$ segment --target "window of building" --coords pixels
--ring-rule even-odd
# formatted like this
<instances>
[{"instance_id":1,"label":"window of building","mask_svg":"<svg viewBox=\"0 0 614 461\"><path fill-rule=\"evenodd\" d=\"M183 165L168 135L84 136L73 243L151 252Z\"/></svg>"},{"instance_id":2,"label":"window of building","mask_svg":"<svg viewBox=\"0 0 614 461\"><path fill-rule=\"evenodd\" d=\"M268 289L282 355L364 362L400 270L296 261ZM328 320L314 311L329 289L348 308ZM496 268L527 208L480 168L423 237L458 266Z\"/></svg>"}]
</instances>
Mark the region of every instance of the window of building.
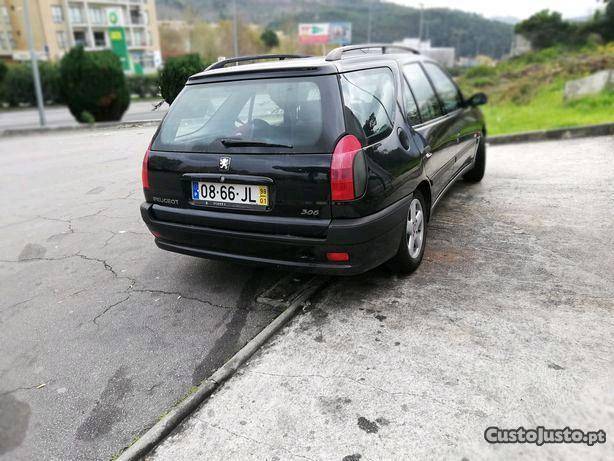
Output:
<instances>
[{"instance_id":1,"label":"window of building","mask_svg":"<svg viewBox=\"0 0 614 461\"><path fill-rule=\"evenodd\" d=\"M3 22L8 24L10 21L10 20L7 7L5 6L1 6L0 9L0 15L3 21Z\"/></svg>"},{"instance_id":2,"label":"window of building","mask_svg":"<svg viewBox=\"0 0 614 461\"><path fill-rule=\"evenodd\" d=\"M461 97L458 88L452 80L438 65L430 63L425 63L425 68L442 103L447 114L457 109L461 106Z\"/></svg>"},{"instance_id":3,"label":"window of building","mask_svg":"<svg viewBox=\"0 0 614 461\"><path fill-rule=\"evenodd\" d=\"M144 23L143 22L139 9L130 9L130 18L131 24L139 25Z\"/></svg>"},{"instance_id":4,"label":"window of building","mask_svg":"<svg viewBox=\"0 0 614 461\"><path fill-rule=\"evenodd\" d=\"M134 30L133 32L134 42L134 46L144 46L144 36L141 30Z\"/></svg>"},{"instance_id":5,"label":"window of building","mask_svg":"<svg viewBox=\"0 0 614 461\"><path fill-rule=\"evenodd\" d=\"M57 31L56 34L57 41L58 47L62 50L66 50L68 47L67 36L65 31Z\"/></svg>"},{"instance_id":6,"label":"window of building","mask_svg":"<svg viewBox=\"0 0 614 461\"><path fill-rule=\"evenodd\" d=\"M100 25L104 25L106 22L106 17L102 9L97 7L93 7L88 10L90 11L89 12L90 20L92 24Z\"/></svg>"},{"instance_id":7,"label":"window of building","mask_svg":"<svg viewBox=\"0 0 614 461\"><path fill-rule=\"evenodd\" d=\"M353 134L357 135L362 142L366 138L367 143L371 144L389 135L392 129L395 106L395 88L392 71L386 67L361 71L349 72L342 74L341 82L344 104L346 108L346 120L352 128Z\"/></svg>"},{"instance_id":8,"label":"window of building","mask_svg":"<svg viewBox=\"0 0 614 461\"><path fill-rule=\"evenodd\" d=\"M8 42L6 35L2 32L0 30L0 50L7 50L9 49Z\"/></svg>"},{"instance_id":9,"label":"window of building","mask_svg":"<svg viewBox=\"0 0 614 461\"><path fill-rule=\"evenodd\" d=\"M57 24L60 23L64 22L63 8L59 5L53 5L51 6L52 18L53 22Z\"/></svg>"},{"instance_id":10,"label":"window of building","mask_svg":"<svg viewBox=\"0 0 614 461\"><path fill-rule=\"evenodd\" d=\"M69 15L71 23L75 24L76 23L84 23L83 12L83 11L81 7L73 5L69 7Z\"/></svg>"},{"instance_id":11,"label":"window of building","mask_svg":"<svg viewBox=\"0 0 614 461\"><path fill-rule=\"evenodd\" d=\"M106 47L107 45L106 39L106 35L104 31L95 31L93 32L94 42L94 46L97 47Z\"/></svg>"},{"instance_id":12,"label":"window of building","mask_svg":"<svg viewBox=\"0 0 614 461\"><path fill-rule=\"evenodd\" d=\"M86 47L88 46L85 32L83 31L74 31L73 33L75 45L79 46L80 45Z\"/></svg>"},{"instance_id":13,"label":"window of building","mask_svg":"<svg viewBox=\"0 0 614 461\"><path fill-rule=\"evenodd\" d=\"M442 115L442 110L436 95L428 79L421 66L417 62L403 66L403 72L409 85L418 105L419 111L422 117L422 121L425 122Z\"/></svg>"}]
</instances>

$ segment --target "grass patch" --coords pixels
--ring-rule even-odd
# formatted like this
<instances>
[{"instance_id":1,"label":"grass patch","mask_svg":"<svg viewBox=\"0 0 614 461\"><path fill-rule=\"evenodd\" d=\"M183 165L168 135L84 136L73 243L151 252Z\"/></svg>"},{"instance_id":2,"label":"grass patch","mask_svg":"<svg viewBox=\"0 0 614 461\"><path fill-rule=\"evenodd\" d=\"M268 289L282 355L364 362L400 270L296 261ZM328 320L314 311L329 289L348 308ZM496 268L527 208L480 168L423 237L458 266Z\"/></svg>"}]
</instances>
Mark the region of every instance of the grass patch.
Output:
<instances>
[{"instance_id":1,"label":"grass patch","mask_svg":"<svg viewBox=\"0 0 614 461\"><path fill-rule=\"evenodd\" d=\"M486 119L488 131L491 135L560 128L614 122L614 91L607 91L600 94L583 98L570 102L563 102L563 87L561 83L555 83L540 89L530 102L525 104L516 104L512 102L497 104L488 104L482 108Z\"/></svg>"}]
</instances>

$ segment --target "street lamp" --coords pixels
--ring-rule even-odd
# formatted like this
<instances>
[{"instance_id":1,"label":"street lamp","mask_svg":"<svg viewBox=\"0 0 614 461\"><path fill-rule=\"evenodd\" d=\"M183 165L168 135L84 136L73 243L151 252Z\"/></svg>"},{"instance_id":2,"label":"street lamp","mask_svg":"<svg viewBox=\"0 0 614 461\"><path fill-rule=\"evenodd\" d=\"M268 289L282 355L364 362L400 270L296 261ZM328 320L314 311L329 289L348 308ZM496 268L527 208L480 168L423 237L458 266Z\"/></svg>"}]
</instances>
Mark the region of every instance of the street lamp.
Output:
<instances>
[{"instance_id":1,"label":"street lamp","mask_svg":"<svg viewBox=\"0 0 614 461\"><path fill-rule=\"evenodd\" d=\"M44 109L43 97L36 53L34 49L34 43L32 30L30 21L29 8L29 0L23 0L24 10L24 21L26 29L28 43L32 70L33 74L34 84L39 116L40 124L43 128L46 124L46 119Z\"/></svg>"}]
</instances>

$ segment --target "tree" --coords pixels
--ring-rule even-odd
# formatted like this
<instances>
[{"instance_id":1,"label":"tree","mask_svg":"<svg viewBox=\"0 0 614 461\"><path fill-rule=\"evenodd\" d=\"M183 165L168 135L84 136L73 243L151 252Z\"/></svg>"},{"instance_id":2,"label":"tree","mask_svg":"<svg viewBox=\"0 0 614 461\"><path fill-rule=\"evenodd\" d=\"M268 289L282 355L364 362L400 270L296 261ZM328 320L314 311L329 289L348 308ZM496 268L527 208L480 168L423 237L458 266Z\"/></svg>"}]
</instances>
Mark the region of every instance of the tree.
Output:
<instances>
[{"instance_id":1,"label":"tree","mask_svg":"<svg viewBox=\"0 0 614 461\"><path fill-rule=\"evenodd\" d=\"M560 44L567 44L573 41L575 29L573 25L568 22L563 20L561 14L557 12L551 12L548 10L542 10L525 20L515 25L515 31L529 40L535 49L541 49Z\"/></svg>"},{"instance_id":2,"label":"tree","mask_svg":"<svg viewBox=\"0 0 614 461\"><path fill-rule=\"evenodd\" d=\"M267 29L261 34L260 39L261 41L267 49L275 48L279 46L279 39L277 35L272 29Z\"/></svg>"},{"instance_id":3,"label":"tree","mask_svg":"<svg viewBox=\"0 0 614 461\"><path fill-rule=\"evenodd\" d=\"M97 121L115 121L120 120L130 104L130 96L125 77L120 60L113 52L107 50L101 51L87 52L80 46L70 50L62 59L60 63L60 87L62 95L71 113L78 121L83 122L93 119Z\"/></svg>"},{"instance_id":4,"label":"tree","mask_svg":"<svg viewBox=\"0 0 614 461\"><path fill-rule=\"evenodd\" d=\"M603 14L597 15L596 16L590 28L591 31L600 34L602 38L606 41L614 41L614 0L603 0L606 5Z\"/></svg>"},{"instance_id":5,"label":"tree","mask_svg":"<svg viewBox=\"0 0 614 461\"><path fill-rule=\"evenodd\" d=\"M160 73L160 92L165 101L170 105L181 91L185 85L188 78L192 75L202 71L206 66L199 54L190 54L182 56L168 58Z\"/></svg>"}]
</instances>

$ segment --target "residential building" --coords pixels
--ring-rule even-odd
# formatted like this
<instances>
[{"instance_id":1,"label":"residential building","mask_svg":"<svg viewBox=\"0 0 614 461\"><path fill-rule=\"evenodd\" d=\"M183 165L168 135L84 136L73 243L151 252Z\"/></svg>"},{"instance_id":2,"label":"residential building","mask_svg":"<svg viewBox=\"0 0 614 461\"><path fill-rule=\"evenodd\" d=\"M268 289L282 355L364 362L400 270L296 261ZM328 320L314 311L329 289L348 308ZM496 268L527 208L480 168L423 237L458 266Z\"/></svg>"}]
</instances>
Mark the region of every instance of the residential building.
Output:
<instances>
[{"instance_id":1,"label":"residential building","mask_svg":"<svg viewBox=\"0 0 614 461\"><path fill-rule=\"evenodd\" d=\"M0 0L0 59L6 59L11 57L14 44L11 23L8 6L6 5L5 0Z\"/></svg>"},{"instance_id":2,"label":"residential building","mask_svg":"<svg viewBox=\"0 0 614 461\"><path fill-rule=\"evenodd\" d=\"M57 60L73 46L82 45L87 50L113 49L120 54L125 49L130 59L125 60L127 64L125 68L128 72L151 72L161 65L161 56L156 13L155 0L29 0L30 20L33 32L35 49L41 60ZM18 61L29 59L27 36L24 23L23 0L0 0L0 58ZM123 42L118 47L116 40Z\"/></svg>"}]
</instances>

